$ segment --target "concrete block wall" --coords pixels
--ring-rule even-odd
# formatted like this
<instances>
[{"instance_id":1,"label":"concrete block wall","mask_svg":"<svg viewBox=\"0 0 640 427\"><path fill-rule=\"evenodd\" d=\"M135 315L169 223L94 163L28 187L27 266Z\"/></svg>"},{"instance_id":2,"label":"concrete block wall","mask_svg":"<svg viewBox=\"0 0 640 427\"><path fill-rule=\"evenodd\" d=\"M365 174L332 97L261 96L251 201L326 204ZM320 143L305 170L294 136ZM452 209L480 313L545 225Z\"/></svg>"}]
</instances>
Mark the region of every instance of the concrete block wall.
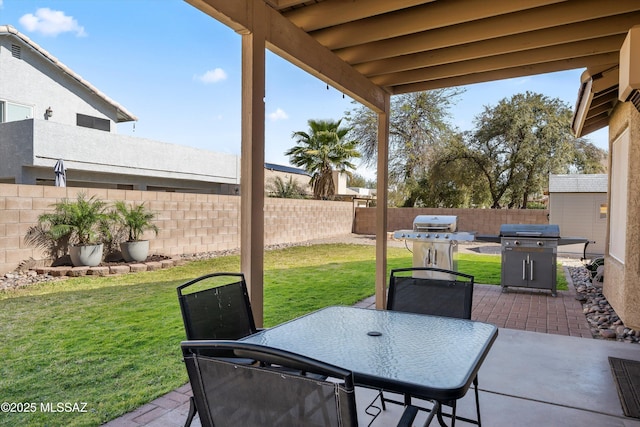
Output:
<instances>
[{"instance_id":1,"label":"concrete block wall","mask_svg":"<svg viewBox=\"0 0 640 427\"><path fill-rule=\"evenodd\" d=\"M414 218L418 215L457 215L457 225L458 231L475 232L479 234L498 234L501 224L548 224L548 210L499 209L449 209L427 208L389 208L387 226L389 231L412 228ZM375 234L375 208L355 208L355 225L354 232L358 234Z\"/></svg>"},{"instance_id":2,"label":"concrete block wall","mask_svg":"<svg viewBox=\"0 0 640 427\"><path fill-rule=\"evenodd\" d=\"M351 233L353 222L353 206L351 202L341 202L329 201L269 198L265 200L265 245L271 245L285 242L290 243L296 243L308 240L347 234Z\"/></svg>"},{"instance_id":3,"label":"concrete block wall","mask_svg":"<svg viewBox=\"0 0 640 427\"><path fill-rule=\"evenodd\" d=\"M43 255L23 242L29 227L35 225L40 214L51 210L53 204L64 198L75 199L78 193L84 191L89 197L94 195L109 203L120 200L143 202L157 215L156 224L160 230L157 237L149 234L151 253L169 256L202 252L236 249L240 247L240 196L107 189L87 189L72 187L63 188L43 186L0 184L0 275L14 270L21 261L31 258L38 259ZM265 200L265 245L300 242L312 239L348 234L352 231L353 209L351 202L334 202L269 198Z\"/></svg>"}]
</instances>

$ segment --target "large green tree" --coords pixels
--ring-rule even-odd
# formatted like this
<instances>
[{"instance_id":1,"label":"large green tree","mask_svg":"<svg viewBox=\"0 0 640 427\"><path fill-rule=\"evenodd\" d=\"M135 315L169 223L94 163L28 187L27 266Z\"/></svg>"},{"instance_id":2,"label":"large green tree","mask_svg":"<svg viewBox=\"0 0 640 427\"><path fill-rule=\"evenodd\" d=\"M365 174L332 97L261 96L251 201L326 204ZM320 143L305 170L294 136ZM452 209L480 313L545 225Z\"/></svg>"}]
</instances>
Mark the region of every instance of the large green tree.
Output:
<instances>
[{"instance_id":1,"label":"large green tree","mask_svg":"<svg viewBox=\"0 0 640 427\"><path fill-rule=\"evenodd\" d=\"M577 169L592 172L600 171L601 164L598 160L604 155L597 148L585 141L574 137L571 132L572 111L564 102L557 98L552 99L540 94L525 92L500 101L495 107L487 107L476 119L476 130L467 134L467 146L459 151L457 158L464 158L471 161L478 173L486 182L491 197L492 207L526 208L531 195L541 194L548 185L548 174L553 173L567 173Z\"/></svg>"},{"instance_id":2,"label":"large green tree","mask_svg":"<svg viewBox=\"0 0 640 427\"><path fill-rule=\"evenodd\" d=\"M291 164L304 168L311 176L311 183L315 199L331 199L335 193L335 187L333 179L333 171L336 170L351 175L350 169L355 169L355 165L351 163L352 159L360 157L360 154L356 148L356 142L352 140L346 140L346 135L350 132L350 128L340 127L342 120L335 121L331 120L308 120L309 130L294 132L292 136L296 141L296 145L284 153L290 157Z\"/></svg>"},{"instance_id":3,"label":"large green tree","mask_svg":"<svg viewBox=\"0 0 640 427\"><path fill-rule=\"evenodd\" d=\"M390 194L390 202L407 206L417 205L423 188L421 184L433 163L437 148L455 136L455 132L448 120L450 116L449 109L455 104L457 96L462 92L458 89L440 89L428 91L396 95L391 98L391 105L389 139L389 185L394 194ZM346 117L353 129L350 135L353 139L358 141L358 146L363 154L365 164L375 165L377 157L377 114L365 107L359 107L347 113Z\"/></svg>"},{"instance_id":4,"label":"large green tree","mask_svg":"<svg viewBox=\"0 0 640 427\"><path fill-rule=\"evenodd\" d=\"M470 167L467 159L457 157L456 153L460 151L460 147L464 147L461 134L456 138L450 139L447 144L438 148L434 155L434 161L418 182L417 199L415 204L418 206L448 208L460 208L483 207L488 206L490 198L485 181L477 178L477 170Z\"/></svg>"}]
</instances>

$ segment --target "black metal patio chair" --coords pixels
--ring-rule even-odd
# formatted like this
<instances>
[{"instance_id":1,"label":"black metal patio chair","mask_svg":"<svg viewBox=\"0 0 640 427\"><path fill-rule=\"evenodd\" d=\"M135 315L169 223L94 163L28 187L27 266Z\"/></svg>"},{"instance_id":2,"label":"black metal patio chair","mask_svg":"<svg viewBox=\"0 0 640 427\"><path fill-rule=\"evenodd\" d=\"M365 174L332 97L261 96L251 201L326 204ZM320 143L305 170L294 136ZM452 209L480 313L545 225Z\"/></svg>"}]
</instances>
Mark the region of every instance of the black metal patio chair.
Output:
<instances>
[{"instance_id":1,"label":"black metal patio chair","mask_svg":"<svg viewBox=\"0 0 640 427\"><path fill-rule=\"evenodd\" d=\"M473 296L474 276L443 269L423 267L397 269L391 270L387 304L387 309L391 310L466 319L471 319ZM456 419L481 426L479 399L478 380L477 375L473 381L474 386L477 420L473 420L456 415L456 401L440 402L443 406L451 406L451 414L442 413L444 416L451 417L453 427ZM411 404L411 396L405 394L403 402L387 398L381 391L379 395L383 411L385 408L385 402L407 405Z\"/></svg>"},{"instance_id":2,"label":"black metal patio chair","mask_svg":"<svg viewBox=\"0 0 640 427\"><path fill-rule=\"evenodd\" d=\"M178 298L182 315L187 340L234 340L242 338L257 332L254 320L244 275L240 273L223 273L214 273L199 277L181 285L177 288ZM190 400L190 410L184 427L190 426L197 411L197 406L193 396ZM246 363L253 363L249 359Z\"/></svg>"},{"instance_id":3,"label":"black metal patio chair","mask_svg":"<svg viewBox=\"0 0 640 427\"><path fill-rule=\"evenodd\" d=\"M184 359L203 427L220 427L231 426L256 427L271 426L292 427L307 426L329 427L336 426L353 427L358 426L353 376L350 371L293 353L239 341L186 341L181 344ZM417 413L417 408L409 406L404 411L399 425L410 427ZM317 380L300 373L309 372L331 380ZM258 364L248 365L241 361L248 358L255 360ZM239 363L229 358L230 353L241 359Z\"/></svg>"}]
</instances>

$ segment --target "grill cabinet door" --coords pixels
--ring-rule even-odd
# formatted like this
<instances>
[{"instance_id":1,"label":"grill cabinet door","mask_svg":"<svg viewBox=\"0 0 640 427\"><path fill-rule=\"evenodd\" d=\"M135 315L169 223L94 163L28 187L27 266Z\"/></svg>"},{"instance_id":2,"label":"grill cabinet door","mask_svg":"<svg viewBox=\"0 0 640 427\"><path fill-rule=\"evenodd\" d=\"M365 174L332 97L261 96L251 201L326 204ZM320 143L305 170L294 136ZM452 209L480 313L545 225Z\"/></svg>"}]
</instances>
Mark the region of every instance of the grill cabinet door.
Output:
<instances>
[{"instance_id":1,"label":"grill cabinet door","mask_svg":"<svg viewBox=\"0 0 640 427\"><path fill-rule=\"evenodd\" d=\"M550 250L538 250L533 249L529 254L529 264L528 273L529 287L543 289L551 289L555 294L556 278L556 255Z\"/></svg>"},{"instance_id":2,"label":"grill cabinet door","mask_svg":"<svg viewBox=\"0 0 640 427\"><path fill-rule=\"evenodd\" d=\"M523 287L529 287L529 265L527 261L529 253L526 248L512 247L508 247L503 250L502 259L501 281L502 287L510 286Z\"/></svg>"}]
</instances>

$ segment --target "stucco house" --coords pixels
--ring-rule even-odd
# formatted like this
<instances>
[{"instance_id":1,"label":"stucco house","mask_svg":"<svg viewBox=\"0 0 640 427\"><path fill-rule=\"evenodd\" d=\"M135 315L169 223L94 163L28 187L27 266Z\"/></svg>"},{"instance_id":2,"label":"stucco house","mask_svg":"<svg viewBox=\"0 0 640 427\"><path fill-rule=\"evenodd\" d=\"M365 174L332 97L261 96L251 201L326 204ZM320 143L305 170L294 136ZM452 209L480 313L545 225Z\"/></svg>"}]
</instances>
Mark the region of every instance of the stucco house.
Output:
<instances>
[{"instance_id":1,"label":"stucco house","mask_svg":"<svg viewBox=\"0 0 640 427\"><path fill-rule=\"evenodd\" d=\"M635 25L628 31L619 50L617 63L589 67L583 72L573 120L573 132L580 137L607 126L609 131L609 169L607 200L608 207L607 230L605 241L605 267L603 293L626 325L640 326L640 218L638 206L640 190L640 172L637 167L640 157L640 25Z\"/></svg>"},{"instance_id":2,"label":"stucco house","mask_svg":"<svg viewBox=\"0 0 640 427\"><path fill-rule=\"evenodd\" d=\"M117 123L136 121L136 116L103 93L37 44L11 26L0 26L0 183L54 185L53 167L58 159L63 159L67 172L67 186L225 194L238 194L240 181L240 160L238 156L117 134Z\"/></svg>"}]
</instances>

